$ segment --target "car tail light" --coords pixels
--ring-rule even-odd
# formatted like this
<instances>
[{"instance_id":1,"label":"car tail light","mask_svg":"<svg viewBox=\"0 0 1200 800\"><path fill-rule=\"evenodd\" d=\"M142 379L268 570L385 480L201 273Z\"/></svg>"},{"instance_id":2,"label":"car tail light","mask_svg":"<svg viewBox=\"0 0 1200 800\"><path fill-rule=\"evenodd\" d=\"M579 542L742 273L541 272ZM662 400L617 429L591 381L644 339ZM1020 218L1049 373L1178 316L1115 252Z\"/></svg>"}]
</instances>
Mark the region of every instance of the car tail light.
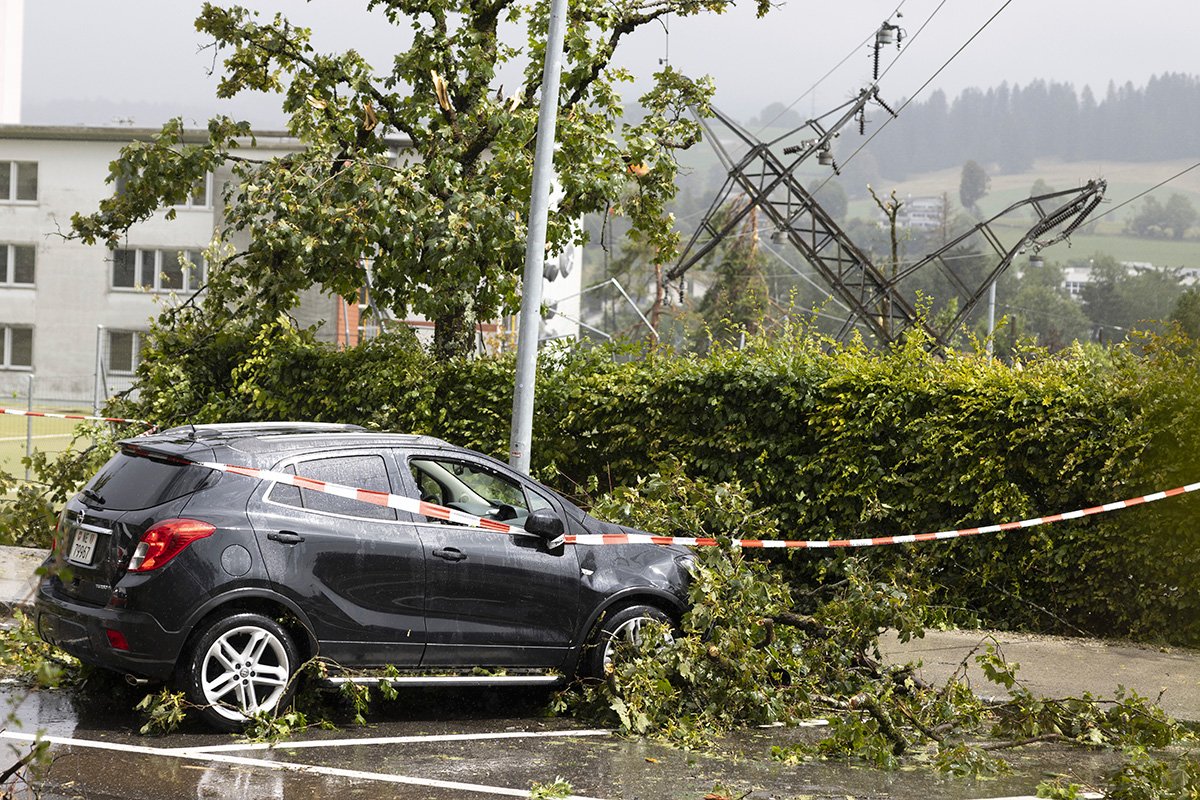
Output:
<instances>
[{"instance_id":1,"label":"car tail light","mask_svg":"<svg viewBox=\"0 0 1200 800\"><path fill-rule=\"evenodd\" d=\"M128 568L130 572L146 572L162 567L195 541L212 535L216 530L214 526L205 522L187 519L170 519L157 524L144 533L131 558Z\"/></svg>"},{"instance_id":2,"label":"car tail light","mask_svg":"<svg viewBox=\"0 0 1200 800\"><path fill-rule=\"evenodd\" d=\"M105 629L108 641L111 647L116 650L129 651L129 645L126 638L122 632L111 629Z\"/></svg>"}]
</instances>

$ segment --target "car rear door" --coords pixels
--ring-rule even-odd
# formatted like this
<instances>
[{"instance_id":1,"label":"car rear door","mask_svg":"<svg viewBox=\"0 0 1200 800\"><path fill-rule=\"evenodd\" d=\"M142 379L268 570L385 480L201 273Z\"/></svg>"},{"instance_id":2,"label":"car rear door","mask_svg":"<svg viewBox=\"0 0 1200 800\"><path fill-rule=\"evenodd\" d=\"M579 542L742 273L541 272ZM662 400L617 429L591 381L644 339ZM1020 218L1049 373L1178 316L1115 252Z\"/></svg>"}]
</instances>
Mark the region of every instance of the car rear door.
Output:
<instances>
[{"instance_id":1,"label":"car rear door","mask_svg":"<svg viewBox=\"0 0 1200 800\"><path fill-rule=\"evenodd\" d=\"M424 605L425 570L422 544L414 526L391 509L284 484L265 483L254 496L251 517L269 576L277 589L292 598L307 614L320 643L321 655L344 665L416 665L420 661L425 642ZM274 469L314 479L382 492L395 492L390 475L395 474L394 457L386 450L360 449L305 455L284 460Z\"/></svg>"},{"instance_id":2,"label":"car rear door","mask_svg":"<svg viewBox=\"0 0 1200 800\"><path fill-rule=\"evenodd\" d=\"M563 662L574 639L578 620L580 572L574 546L548 548L541 536L510 535L413 517L426 555L426 608L427 644L422 666L496 666L557 667ZM563 511L555 498L519 476L469 454L430 449L396 453L409 496L517 525L530 510L549 508L561 516Z\"/></svg>"}]
</instances>

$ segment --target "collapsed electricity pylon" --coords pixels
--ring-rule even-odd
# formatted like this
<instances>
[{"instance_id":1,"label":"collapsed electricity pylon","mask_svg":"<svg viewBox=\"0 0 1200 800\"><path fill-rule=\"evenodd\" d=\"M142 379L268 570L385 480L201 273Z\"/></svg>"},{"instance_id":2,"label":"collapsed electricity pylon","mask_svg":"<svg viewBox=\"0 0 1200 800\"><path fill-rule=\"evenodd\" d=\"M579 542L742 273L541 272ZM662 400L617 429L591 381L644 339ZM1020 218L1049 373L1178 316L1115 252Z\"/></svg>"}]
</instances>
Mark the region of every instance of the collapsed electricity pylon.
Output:
<instances>
[{"instance_id":1,"label":"collapsed electricity pylon","mask_svg":"<svg viewBox=\"0 0 1200 800\"><path fill-rule=\"evenodd\" d=\"M894 116L872 85L846 104L770 142L763 142L714 108L714 116L748 148L746 155L735 162L707 120L702 120L710 141L728 172L727 179L676 263L665 275L666 282L680 281L685 273L715 250L756 208L828 284L833 294L851 311L840 333L843 337L857 325L866 326L880 344L892 343L908 328L920 326L941 345L946 345L993 283L1020 252L1037 250L1066 238L1083 223L1102 200L1106 182L1095 179L1079 189L1049 193L1019 201L909 266L894 265L885 273L848 236L795 176L796 169L812 156L839 172L830 147L841 128L856 118L863 129L867 104L875 103ZM904 291L903 281L930 264L942 271L956 294L953 315L941 315L937 323L917 313L915 293ZM953 251L979 251L978 240L985 242L1000 259L982 280L970 281L947 258ZM1016 238L994 224L1022 208L1031 208L1038 219ZM782 148L782 156L795 155L787 162L772 149L784 140L809 129L813 135L797 145ZM745 197L730 212L730 201L735 192ZM820 121L840 112L841 116L826 128Z\"/></svg>"}]
</instances>

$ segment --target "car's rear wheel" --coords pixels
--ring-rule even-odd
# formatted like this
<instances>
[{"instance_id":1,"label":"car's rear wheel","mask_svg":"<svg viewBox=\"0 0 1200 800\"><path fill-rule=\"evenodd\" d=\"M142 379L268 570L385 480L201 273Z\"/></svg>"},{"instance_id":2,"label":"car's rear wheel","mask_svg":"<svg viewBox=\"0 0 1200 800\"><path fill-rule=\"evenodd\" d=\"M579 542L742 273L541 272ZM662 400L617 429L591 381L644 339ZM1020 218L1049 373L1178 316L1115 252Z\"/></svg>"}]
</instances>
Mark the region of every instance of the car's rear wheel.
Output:
<instances>
[{"instance_id":1,"label":"car's rear wheel","mask_svg":"<svg viewBox=\"0 0 1200 800\"><path fill-rule=\"evenodd\" d=\"M646 625L658 624L674 625L669 615L655 606L639 604L629 606L607 613L593 635L584 657L584 672L588 677L603 678L623 646L637 646L642 642Z\"/></svg>"},{"instance_id":2,"label":"car's rear wheel","mask_svg":"<svg viewBox=\"0 0 1200 800\"><path fill-rule=\"evenodd\" d=\"M287 631L276 621L256 613L242 612L218 619L200 633L181 668L181 681L189 699L201 709L201 714L211 726L230 731L240 729L251 715L264 711L272 713L287 706L294 691L293 672L298 668L298 652Z\"/></svg>"}]
</instances>

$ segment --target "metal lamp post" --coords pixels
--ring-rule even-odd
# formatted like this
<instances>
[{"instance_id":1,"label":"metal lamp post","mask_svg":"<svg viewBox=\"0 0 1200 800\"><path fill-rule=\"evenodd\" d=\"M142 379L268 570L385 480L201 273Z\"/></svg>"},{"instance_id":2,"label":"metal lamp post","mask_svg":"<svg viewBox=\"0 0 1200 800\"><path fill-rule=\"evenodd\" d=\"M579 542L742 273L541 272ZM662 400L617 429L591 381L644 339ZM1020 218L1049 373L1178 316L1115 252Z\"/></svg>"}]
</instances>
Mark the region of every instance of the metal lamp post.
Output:
<instances>
[{"instance_id":1,"label":"metal lamp post","mask_svg":"<svg viewBox=\"0 0 1200 800\"><path fill-rule=\"evenodd\" d=\"M552 0L550 11L534 161L530 210L518 334L517 362L510 439L510 466L524 473L529 471L540 314L547 222L559 93L559 82L562 66L567 0Z\"/></svg>"}]
</instances>

